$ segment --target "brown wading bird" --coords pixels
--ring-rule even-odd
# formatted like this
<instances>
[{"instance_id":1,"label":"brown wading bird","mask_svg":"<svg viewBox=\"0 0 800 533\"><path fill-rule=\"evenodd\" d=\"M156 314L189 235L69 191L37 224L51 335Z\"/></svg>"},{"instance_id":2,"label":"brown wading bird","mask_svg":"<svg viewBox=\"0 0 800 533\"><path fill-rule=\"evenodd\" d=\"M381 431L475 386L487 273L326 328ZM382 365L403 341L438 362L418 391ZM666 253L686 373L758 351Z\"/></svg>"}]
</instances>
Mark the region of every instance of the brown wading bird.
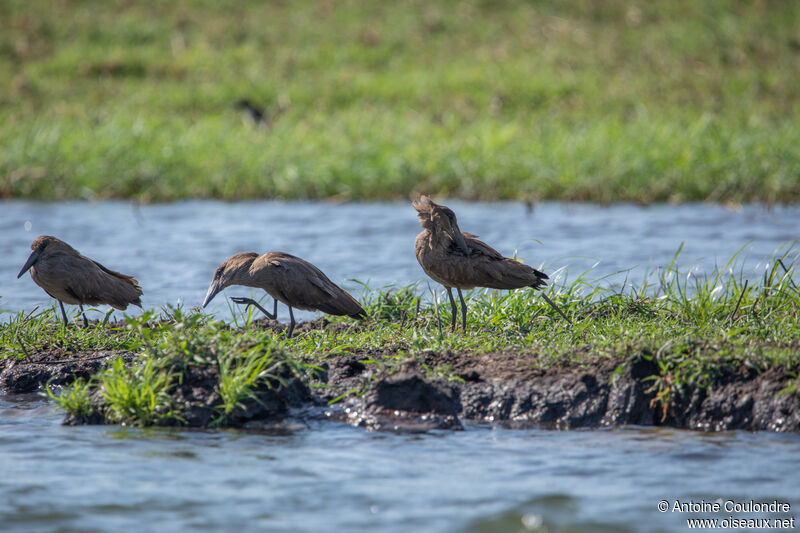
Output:
<instances>
[{"instance_id":1,"label":"brown wading bird","mask_svg":"<svg viewBox=\"0 0 800 533\"><path fill-rule=\"evenodd\" d=\"M88 328L88 322L82 306L105 304L120 310L125 310L130 303L141 308L142 289L134 278L111 270L81 254L66 243L52 236L40 236L31 243L32 252L17 276L19 278L30 269L31 279L49 295L58 300L64 322L68 323L63 303L79 306L83 317L84 326Z\"/></svg>"},{"instance_id":2,"label":"brown wading bird","mask_svg":"<svg viewBox=\"0 0 800 533\"><path fill-rule=\"evenodd\" d=\"M290 323L286 336L291 338L295 324L292 308L307 310L318 310L331 315L346 315L359 319L365 318L366 314L358 301L331 281L325 274L312 264L302 259L283 252L270 252L259 256L255 253L240 253L229 258L218 267L203 303L205 308L218 292L231 285L239 285L263 289L275 299L273 313L267 311L251 298L235 297L230 298L235 304L252 305L261 310L269 319L275 319L277 314L277 302L280 301L289 307Z\"/></svg>"},{"instance_id":3,"label":"brown wading bird","mask_svg":"<svg viewBox=\"0 0 800 533\"><path fill-rule=\"evenodd\" d=\"M447 207L434 203L428 196L421 196L420 201L413 201L413 207L417 210L423 230L415 239L415 249L418 262L429 277L445 286L450 300L452 316L452 330L456 329L457 308L452 293L452 288L456 288L461 302L462 326L465 331L467 307L461 289L484 287L499 289L515 289L525 287L539 289L546 285L547 275L514 259L507 258L471 234L460 231L454 212ZM571 325L571 320L542 292L542 297Z\"/></svg>"}]
</instances>

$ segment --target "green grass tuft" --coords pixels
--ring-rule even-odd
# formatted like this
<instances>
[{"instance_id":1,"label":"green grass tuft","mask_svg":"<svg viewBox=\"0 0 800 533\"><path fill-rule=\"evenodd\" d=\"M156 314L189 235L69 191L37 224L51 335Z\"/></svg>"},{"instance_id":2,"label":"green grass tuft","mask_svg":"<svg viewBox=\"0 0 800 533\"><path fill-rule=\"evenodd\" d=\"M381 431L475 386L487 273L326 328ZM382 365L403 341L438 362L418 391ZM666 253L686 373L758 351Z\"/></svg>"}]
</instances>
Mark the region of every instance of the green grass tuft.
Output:
<instances>
[{"instance_id":1,"label":"green grass tuft","mask_svg":"<svg viewBox=\"0 0 800 533\"><path fill-rule=\"evenodd\" d=\"M222 403L220 407L220 416L215 423L222 424L238 408L243 408L245 400L252 400L257 401L256 389L262 385L268 385L276 380L282 361L277 359L272 352L270 344L261 343L240 352L234 350L219 357L219 384L218 388Z\"/></svg>"},{"instance_id":2,"label":"green grass tuft","mask_svg":"<svg viewBox=\"0 0 800 533\"><path fill-rule=\"evenodd\" d=\"M146 426L161 424L169 421L180 420L179 415L174 411L169 389L175 376L154 359L148 357L133 366L126 365L122 358L117 358L111 366L102 373L99 380L106 410L106 419L112 423L132 424Z\"/></svg>"},{"instance_id":3,"label":"green grass tuft","mask_svg":"<svg viewBox=\"0 0 800 533\"><path fill-rule=\"evenodd\" d=\"M80 421L87 422L93 420L97 414L97 409L91 398L91 394L94 389L94 385L93 380L76 379L70 386L62 388L59 394L54 393L48 384L45 389L47 396L57 404L60 408Z\"/></svg>"},{"instance_id":4,"label":"green grass tuft","mask_svg":"<svg viewBox=\"0 0 800 533\"><path fill-rule=\"evenodd\" d=\"M54 351L58 353L92 350L116 350L120 349L135 350L139 347L139 338L130 331L125 329L124 323L107 324L104 320L87 328L79 327L75 320L68 326L64 326L54 303L52 308L19 313L0 312L11 316L3 317L3 323L0 329L0 345L3 349L2 356L24 358L31 354L46 351Z\"/></svg>"}]
</instances>

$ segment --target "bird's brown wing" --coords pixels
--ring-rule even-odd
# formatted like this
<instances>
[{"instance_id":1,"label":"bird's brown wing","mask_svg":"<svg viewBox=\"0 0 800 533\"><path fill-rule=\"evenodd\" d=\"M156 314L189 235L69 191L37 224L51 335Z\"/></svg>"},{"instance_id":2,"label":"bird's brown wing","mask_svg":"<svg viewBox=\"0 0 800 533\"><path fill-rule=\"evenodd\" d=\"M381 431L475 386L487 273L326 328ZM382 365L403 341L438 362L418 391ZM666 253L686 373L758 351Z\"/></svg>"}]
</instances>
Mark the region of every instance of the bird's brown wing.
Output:
<instances>
[{"instance_id":1,"label":"bird's brown wing","mask_svg":"<svg viewBox=\"0 0 800 533\"><path fill-rule=\"evenodd\" d=\"M360 317L366 315L359 302L335 284L319 269L312 264L298 257L279 252L273 252L268 255L267 265L270 271L263 273L269 277L269 283L273 288L289 304L300 309L319 310L332 315L345 315Z\"/></svg>"},{"instance_id":2,"label":"bird's brown wing","mask_svg":"<svg viewBox=\"0 0 800 533\"><path fill-rule=\"evenodd\" d=\"M469 239L466 239L468 244L473 251L488 257L504 261L508 261L525 266L526 273L529 268L535 274L536 278L543 280L550 279L546 274L520 262L512 258L505 257L487 244L474 238Z\"/></svg>"},{"instance_id":3,"label":"bird's brown wing","mask_svg":"<svg viewBox=\"0 0 800 533\"><path fill-rule=\"evenodd\" d=\"M453 286L475 286L502 289L512 289L528 286L539 287L546 284L547 275L531 267L513 259L505 257L496 250L482 241L462 233L471 252L469 256L464 255L458 246L454 243L450 245L444 267L447 271L442 273L454 281Z\"/></svg>"},{"instance_id":4,"label":"bird's brown wing","mask_svg":"<svg viewBox=\"0 0 800 533\"><path fill-rule=\"evenodd\" d=\"M487 244L471 235L461 232L465 236L465 240L473 255L474 254L478 254L493 259L503 259L504 256Z\"/></svg>"},{"instance_id":5,"label":"bird's brown wing","mask_svg":"<svg viewBox=\"0 0 800 533\"><path fill-rule=\"evenodd\" d=\"M130 303L141 307L141 298L142 291L133 278L109 270L98 263L80 254L61 254L48 258L46 276L51 290L45 289L59 299L68 303L76 303L91 305L109 305L117 309L125 310ZM62 298L66 294L70 298Z\"/></svg>"},{"instance_id":6,"label":"bird's brown wing","mask_svg":"<svg viewBox=\"0 0 800 533\"><path fill-rule=\"evenodd\" d=\"M131 276L126 275L116 271L111 270L96 261L91 261L105 273L120 279L123 281L128 283L137 289L139 289L141 294L141 288L138 284L138 281Z\"/></svg>"}]
</instances>

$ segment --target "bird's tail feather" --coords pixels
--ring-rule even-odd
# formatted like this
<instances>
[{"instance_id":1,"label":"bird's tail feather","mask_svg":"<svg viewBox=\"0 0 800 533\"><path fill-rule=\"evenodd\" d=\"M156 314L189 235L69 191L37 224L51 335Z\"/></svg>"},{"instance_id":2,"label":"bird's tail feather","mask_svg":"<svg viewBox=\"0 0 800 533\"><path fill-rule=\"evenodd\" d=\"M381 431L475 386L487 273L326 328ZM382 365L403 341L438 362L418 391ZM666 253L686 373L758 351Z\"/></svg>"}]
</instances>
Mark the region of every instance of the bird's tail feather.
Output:
<instances>
[{"instance_id":1,"label":"bird's tail feather","mask_svg":"<svg viewBox=\"0 0 800 533\"><path fill-rule=\"evenodd\" d=\"M338 298L329 301L321 305L317 305L318 309L328 314L335 315L345 315L360 319L367 316L359 302L345 291L341 291Z\"/></svg>"},{"instance_id":2,"label":"bird's tail feather","mask_svg":"<svg viewBox=\"0 0 800 533\"><path fill-rule=\"evenodd\" d=\"M537 279L533 284L529 285L535 289L540 289L548 285L547 281L544 280L546 279L541 278L537 278Z\"/></svg>"},{"instance_id":3,"label":"bird's tail feather","mask_svg":"<svg viewBox=\"0 0 800 533\"><path fill-rule=\"evenodd\" d=\"M364 320L368 317L367 316L366 312L362 309L360 309L357 313L349 315L349 316L358 320Z\"/></svg>"},{"instance_id":4,"label":"bird's tail feather","mask_svg":"<svg viewBox=\"0 0 800 533\"><path fill-rule=\"evenodd\" d=\"M138 281L131 276L109 269L96 261L92 261L95 265L99 267L101 270L110 275L120 279L125 282L131 285L140 293L142 293L142 288L138 285Z\"/></svg>"}]
</instances>

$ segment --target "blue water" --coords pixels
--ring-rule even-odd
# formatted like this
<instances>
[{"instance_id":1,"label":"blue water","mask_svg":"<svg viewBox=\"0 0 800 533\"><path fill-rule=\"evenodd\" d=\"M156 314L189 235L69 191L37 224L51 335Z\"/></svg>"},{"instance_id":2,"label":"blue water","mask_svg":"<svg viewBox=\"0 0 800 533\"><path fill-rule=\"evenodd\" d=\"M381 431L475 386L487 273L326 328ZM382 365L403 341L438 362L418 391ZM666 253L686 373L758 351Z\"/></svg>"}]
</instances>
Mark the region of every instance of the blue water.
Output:
<instances>
[{"instance_id":1,"label":"blue water","mask_svg":"<svg viewBox=\"0 0 800 533\"><path fill-rule=\"evenodd\" d=\"M0 396L0 531L38 532L101 531L572 531L686 531L688 518L731 516L658 512L659 501L786 501L792 510L780 518L797 517L800 506L800 435L737 432L713 434L643 427L585 431L510 430L469 426L466 431L410 435L375 433L337 423L298 420L272 432L146 431L114 427L66 427L50 402L36 395ZM14 277L28 255L30 242L39 234L54 234L104 265L136 276L144 288L146 309L169 304L200 305L215 267L234 252L284 250L310 260L359 296L358 279L376 287L426 280L413 255L413 240L420 228L409 204L236 203L194 202L136 207L126 203L41 203L7 202L0 204L0 308L17 311L53 304L28 276ZM800 209L746 206L738 210L702 205L638 207L543 204L529 214L522 205L447 202L457 212L462 230L478 234L506 255L514 253L564 281L594 266L592 277L619 284L627 274L636 283L647 269L669 264L681 243L686 243L677 265L702 276L744 247L739 266L747 276L759 276L776 250L798 237ZM225 297L218 296L209 310L225 319L231 315ZM250 289L228 288L223 295L246 295ZM768 515L740 513L733 516L753 519Z\"/></svg>"},{"instance_id":2,"label":"blue water","mask_svg":"<svg viewBox=\"0 0 800 533\"><path fill-rule=\"evenodd\" d=\"M472 427L463 432L417 435L372 433L337 423L296 424L275 433L147 431L110 427L64 427L48 402L30 397L0 398L0 529L7 531L464 531L685 531L685 519L712 515L657 512L659 500L787 501L793 511L780 517L798 516L800 489L796 474L800 469L800 435L736 432L712 434L666 429L627 428L587 431L509 430ZM735 515L748 518L767 515L751 513Z\"/></svg>"}]
</instances>

